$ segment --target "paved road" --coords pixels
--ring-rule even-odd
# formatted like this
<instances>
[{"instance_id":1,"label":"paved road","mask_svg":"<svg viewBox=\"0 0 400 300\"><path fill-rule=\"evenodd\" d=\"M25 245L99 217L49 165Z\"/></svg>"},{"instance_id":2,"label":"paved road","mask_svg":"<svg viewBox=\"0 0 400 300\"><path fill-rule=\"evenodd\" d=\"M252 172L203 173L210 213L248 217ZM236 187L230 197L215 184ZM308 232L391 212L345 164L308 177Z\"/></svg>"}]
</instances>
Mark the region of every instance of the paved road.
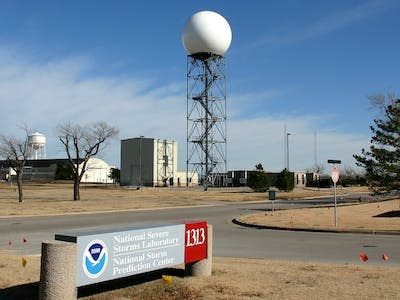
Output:
<instances>
[{"instance_id":1,"label":"paved road","mask_svg":"<svg viewBox=\"0 0 400 300\"><path fill-rule=\"evenodd\" d=\"M40 246L42 241L48 239L54 239L54 234L69 231L80 231L109 229L144 225L142 223L156 223L186 219L204 219L214 226L214 255L228 257L261 258L341 263L355 263L359 264L358 253L362 251L367 253L369 257L368 264L400 266L400 236L392 235L354 234L324 233L265 230L246 228L231 223L232 219L239 215L272 208L269 203L225 203L209 201L210 206L205 207L168 209L94 214L44 217L14 218L0 218L0 249L25 254L40 254ZM284 209L305 206L312 206L331 201L332 199L313 200L292 202L284 201L276 201L275 207ZM383 253L389 255L389 261L383 261L381 257ZM23 243L23 238L27 238L27 243ZM8 241L13 241L12 245L8 246Z\"/></svg>"}]
</instances>

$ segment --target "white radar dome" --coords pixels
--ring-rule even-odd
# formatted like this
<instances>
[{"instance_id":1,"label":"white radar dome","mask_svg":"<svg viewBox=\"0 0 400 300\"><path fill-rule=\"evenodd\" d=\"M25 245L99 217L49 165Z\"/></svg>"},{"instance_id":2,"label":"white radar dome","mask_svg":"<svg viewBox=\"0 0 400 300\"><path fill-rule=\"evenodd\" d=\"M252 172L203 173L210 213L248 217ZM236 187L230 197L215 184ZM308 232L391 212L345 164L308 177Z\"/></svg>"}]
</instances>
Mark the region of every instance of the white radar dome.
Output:
<instances>
[{"instance_id":1,"label":"white radar dome","mask_svg":"<svg viewBox=\"0 0 400 300\"><path fill-rule=\"evenodd\" d=\"M211 53L223 56L229 48L232 40L232 32L229 24L223 16L215 12L209 11L200 11L191 16L190 18L186 23L182 35L182 41L186 50L190 55L200 53Z\"/></svg>"}]
</instances>

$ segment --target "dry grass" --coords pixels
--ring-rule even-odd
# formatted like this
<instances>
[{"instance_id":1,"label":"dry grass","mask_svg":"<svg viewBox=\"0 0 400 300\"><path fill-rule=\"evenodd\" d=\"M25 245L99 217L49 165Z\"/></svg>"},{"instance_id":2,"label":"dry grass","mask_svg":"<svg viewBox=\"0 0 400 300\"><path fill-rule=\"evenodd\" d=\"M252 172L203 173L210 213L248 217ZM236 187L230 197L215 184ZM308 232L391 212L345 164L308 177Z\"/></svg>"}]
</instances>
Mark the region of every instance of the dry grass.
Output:
<instances>
[{"instance_id":1,"label":"dry grass","mask_svg":"<svg viewBox=\"0 0 400 300\"><path fill-rule=\"evenodd\" d=\"M247 259L223 258L214 258L212 277L183 278L174 277L172 285L167 285L160 279L86 297L91 300L106 299L400 299L400 269L361 265L341 265ZM15 188L0 183L0 214L4 216L71 213L76 212L90 212L95 206L97 210L117 210L171 206L206 204L211 201L253 201L266 200L267 194L253 193L245 189L233 189L211 190L206 193L198 189L145 189L141 191L124 189L84 187L82 191L82 201L76 202L70 201L73 187L69 184L30 185L25 188L26 201L21 205L17 203ZM27 264L22 267L22 257L0 252L0 299L37 299L40 264L40 256L26 256ZM399 200L353 206L339 207L339 225L344 228L352 227L373 228L399 228L398 218L374 218L373 215L399 210ZM274 212L273 216L264 213L245 217L248 222L253 222L287 226L299 226L332 227L333 213L332 208L316 208ZM332 190L324 191L297 190L289 195L280 193L279 197L286 198L312 196L330 194Z\"/></svg>"},{"instance_id":2,"label":"dry grass","mask_svg":"<svg viewBox=\"0 0 400 300\"><path fill-rule=\"evenodd\" d=\"M40 270L40 256L23 256L11 255L1 252L0 253L0 289L8 287L16 286L28 283L35 282L39 280ZM27 263L23 268L22 262L22 258L26 259Z\"/></svg>"},{"instance_id":3,"label":"dry grass","mask_svg":"<svg viewBox=\"0 0 400 300\"><path fill-rule=\"evenodd\" d=\"M212 281L207 278L190 278L187 283L201 290L205 296L201 299L383 299L394 299L400 296L400 288L395 286L400 277L397 269L350 265L314 264L298 262L273 261L265 260L219 258L214 265L214 275Z\"/></svg>"},{"instance_id":4,"label":"dry grass","mask_svg":"<svg viewBox=\"0 0 400 300\"><path fill-rule=\"evenodd\" d=\"M108 211L155 208L201 205L205 205L215 201L235 202L240 201L265 201L269 198L267 193L256 193L247 188L234 188L210 189L206 193L200 188L143 188L142 190L130 189L108 186L81 185L81 201L72 201L73 189L71 183L35 184L24 184L25 201L18 204L16 187L3 182L0 185L0 216L54 215L58 214L81 213L97 211ZM281 199L288 199L328 195L332 193L331 189L318 191L314 190L297 189L289 193L280 192L276 195ZM348 188L338 192L343 193L353 192L358 190Z\"/></svg>"},{"instance_id":5,"label":"dry grass","mask_svg":"<svg viewBox=\"0 0 400 300\"><path fill-rule=\"evenodd\" d=\"M161 279L127 287L86 297L82 297L82 299L91 300L127 299L163 300L191 300L200 299L201 295L201 291L190 286L185 279L179 278L174 278L173 282L169 284L164 283Z\"/></svg>"},{"instance_id":6,"label":"dry grass","mask_svg":"<svg viewBox=\"0 0 400 300\"><path fill-rule=\"evenodd\" d=\"M311 197L315 197L332 196L333 189L329 188L319 188L321 189L313 188L296 188L290 192L277 192L277 199L291 200L292 199L301 199ZM352 187L337 187L337 193L338 197L351 193L369 193L368 187L363 186L356 186Z\"/></svg>"},{"instance_id":7,"label":"dry grass","mask_svg":"<svg viewBox=\"0 0 400 300\"><path fill-rule=\"evenodd\" d=\"M392 200L378 202L355 205L340 206L337 208L338 222L337 230L359 230L382 231L400 231L400 199ZM306 228L331 229L335 229L334 211L334 207L325 207L321 208L299 209L286 210L264 213L253 214L239 217L238 220L245 223L269 226L274 226L286 228Z\"/></svg>"},{"instance_id":8,"label":"dry grass","mask_svg":"<svg viewBox=\"0 0 400 300\"><path fill-rule=\"evenodd\" d=\"M184 278L174 277L173 284L167 285L160 279L82 298L87 300L124 299L244 299L400 299L400 269L361 265L343 265L321 264L253 259L214 258L212 277L198 277ZM24 269L21 264L21 257L0 254L0 299L35 299L37 295L37 283L32 285L22 285L31 282L37 282L39 278L39 257L27 257L28 263Z\"/></svg>"}]
</instances>

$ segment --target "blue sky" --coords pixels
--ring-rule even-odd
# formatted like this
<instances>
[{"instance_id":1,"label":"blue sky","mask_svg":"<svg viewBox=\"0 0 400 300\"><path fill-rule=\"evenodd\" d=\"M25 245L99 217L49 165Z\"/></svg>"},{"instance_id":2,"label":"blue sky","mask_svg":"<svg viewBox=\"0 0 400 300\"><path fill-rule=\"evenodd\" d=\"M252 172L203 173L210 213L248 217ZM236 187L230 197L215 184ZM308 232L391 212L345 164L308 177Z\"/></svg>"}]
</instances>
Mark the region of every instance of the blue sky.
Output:
<instances>
[{"instance_id":1,"label":"blue sky","mask_svg":"<svg viewBox=\"0 0 400 300\"><path fill-rule=\"evenodd\" d=\"M228 136L228 169L251 169L260 161L266 170L279 171L284 168L284 153L283 129L285 122L290 133L290 168L295 171L310 168L314 165L314 132L317 133L317 163L325 163L328 158L341 159L346 166L355 167L353 155L369 145L370 132L369 128L375 115L369 107L367 95L392 92L400 94L400 50L399 27L400 1L354 1L350 0L326 1L84 1L12 1L2 0L0 6L0 132L9 135L20 135L16 125L26 122L30 128L47 135L47 157L65 157L64 152L56 137L57 124L69 121L82 123L103 120L120 128L120 135L101 156L111 164L119 166L120 139L140 136L178 140L180 168L184 170L186 130L186 54L181 41L181 33L186 20L194 13L201 10L211 10L223 14L230 24L233 32L232 48L227 52Z\"/></svg>"}]
</instances>

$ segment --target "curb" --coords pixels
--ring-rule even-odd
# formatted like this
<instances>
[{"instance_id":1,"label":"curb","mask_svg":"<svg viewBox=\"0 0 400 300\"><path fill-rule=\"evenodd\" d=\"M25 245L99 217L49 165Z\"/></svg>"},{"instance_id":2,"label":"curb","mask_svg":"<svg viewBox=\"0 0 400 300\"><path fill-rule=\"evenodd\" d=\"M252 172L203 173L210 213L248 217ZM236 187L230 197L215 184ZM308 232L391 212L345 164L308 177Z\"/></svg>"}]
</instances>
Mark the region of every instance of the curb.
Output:
<instances>
[{"instance_id":1,"label":"curb","mask_svg":"<svg viewBox=\"0 0 400 300\"><path fill-rule=\"evenodd\" d=\"M385 235L400 235L400 230L382 230L360 229L341 229L319 228L293 227L284 227L268 225L251 224L240 221L235 218L231 222L240 226L258 229L276 230L289 231L315 232L330 233L349 233L362 234Z\"/></svg>"}]
</instances>

